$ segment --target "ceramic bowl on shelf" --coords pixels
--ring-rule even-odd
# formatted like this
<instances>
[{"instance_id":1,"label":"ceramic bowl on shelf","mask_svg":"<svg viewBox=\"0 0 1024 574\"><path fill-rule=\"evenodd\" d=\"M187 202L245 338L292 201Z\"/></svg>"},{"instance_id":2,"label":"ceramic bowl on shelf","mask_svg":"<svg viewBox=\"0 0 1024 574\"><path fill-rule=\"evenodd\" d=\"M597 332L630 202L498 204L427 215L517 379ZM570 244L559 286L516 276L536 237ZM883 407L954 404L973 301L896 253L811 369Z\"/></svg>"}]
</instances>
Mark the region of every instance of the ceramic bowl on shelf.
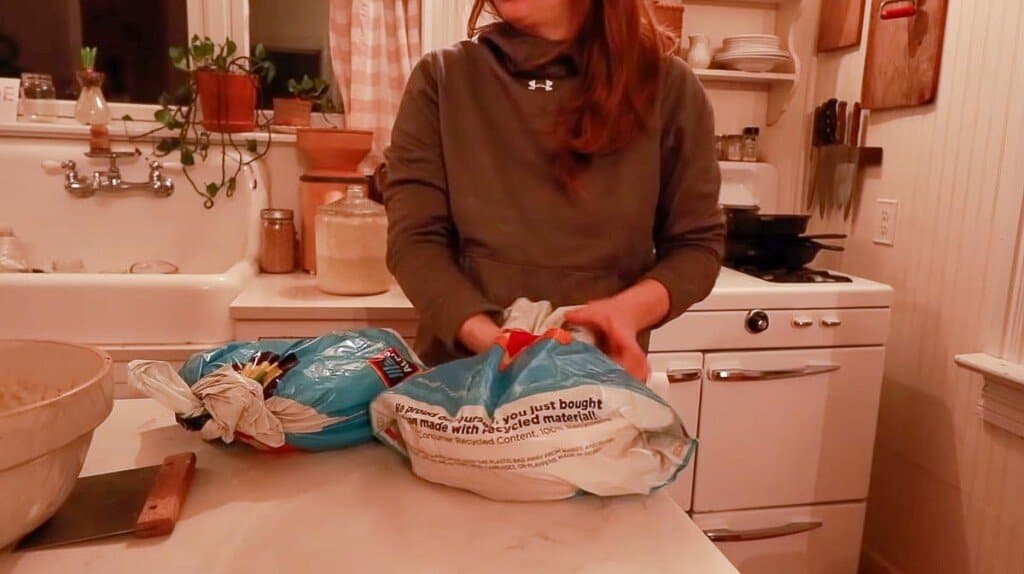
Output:
<instances>
[{"instance_id":1,"label":"ceramic bowl on shelf","mask_svg":"<svg viewBox=\"0 0 1024 574\"><path fill-rule=\"evenodd\" d=\"M769 56L734 56L727 58L716 58L714 61L715 66L719 68L755 73L763 73L772 71L782 65L792 61L788 58Z\"/></svg>"},{"instance_id":2,"label":"ceramic bowl on shelf","mask_svg":"<svg viewBox=\"0 0 1024 574\"><path fill-rule=\"evenodd\" d=\"M723 39L723 49L728 50L750 47L762 47L780 49L781 45L781 39L778 35L758 34L745 34L729 36Z\"/></svg>"},{"instance_id":3,"label":"ceramic bowl on shelf","mask_svg":"<svg viewBox=\"0 0 1024 574\"><path fill-rule=\"evenodd\" d=\"M784 64L793 63L793 56L787 51L777 47L752 45L736 46L727 46L714 55L713 62L714 67L747 72L758 73L769 72Z\"/></svg>"},{"instance_id":4,"label":"ceramic bowl on shelf","mask_svg":"<svg viewBox=\"0 0 1024 574\"><path fill-rule=\"evenodd\" d=\"M94 430L107 418L113 407L113 387L110 356L93 348L65 343L0 339L0 444L4 444L0 451L0 549L11 544L52 516L69 495L83 465Z\"/></svg>"}]
</instances>

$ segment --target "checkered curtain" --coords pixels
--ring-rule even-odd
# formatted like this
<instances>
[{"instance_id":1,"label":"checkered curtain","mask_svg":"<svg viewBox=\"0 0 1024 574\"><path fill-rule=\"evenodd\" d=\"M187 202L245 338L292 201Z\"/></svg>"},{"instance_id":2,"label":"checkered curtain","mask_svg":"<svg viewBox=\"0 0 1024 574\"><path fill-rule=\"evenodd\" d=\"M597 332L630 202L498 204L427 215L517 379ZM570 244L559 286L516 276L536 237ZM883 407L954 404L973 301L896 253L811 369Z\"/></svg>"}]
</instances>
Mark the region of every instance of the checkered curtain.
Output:
<instances>
[{"instance_id":1,"label":"checkered curtain","mask_svg":"<svg viewBox=\"0 0 1024 574\"><path fill-rule=\"evenodd\" d=\"M375 134L373 150L364 165L371 169L383 160L383 149L389 145L391 130L407 79L421 55L420 22L420 0L330 0L330 45L333 70L345 108L346 124L349 129L372 130Z\"/></svg>"}]
</instances>

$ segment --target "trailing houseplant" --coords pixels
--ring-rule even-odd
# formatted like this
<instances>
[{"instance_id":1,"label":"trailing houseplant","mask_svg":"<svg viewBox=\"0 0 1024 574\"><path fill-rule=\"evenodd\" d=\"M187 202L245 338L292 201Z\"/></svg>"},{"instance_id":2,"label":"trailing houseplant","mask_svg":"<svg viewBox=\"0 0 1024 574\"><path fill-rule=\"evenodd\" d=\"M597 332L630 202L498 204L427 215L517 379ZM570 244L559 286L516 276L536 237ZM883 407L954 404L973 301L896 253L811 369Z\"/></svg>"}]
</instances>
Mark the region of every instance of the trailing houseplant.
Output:
<instances>
[{"instance_id":1,"label":"trailing houseplant","mask_svg":"<svg viewBox=\"0 0 1024 574\"><path fill-rule=\"evenodd\" d=\"M310 117L315 103L320 111L325 114L336 110L328 94L329 83L320 77L312 78L304 74L301 80L289 79L287 85L288 90L293 98L274 98L274 124L301 127L307 127L311 124Z\"/></svg>"},{"instance_id":2,"label":"trailing houseplant","mask_svg":"<svg viewBox=\"0 0 1024 574\"><path fill-rule=\"evenodd\" d=\"M255 46L252 56L236 55L237 45L229 38L222 44L216 44L208 37L201 38L195 34L187 47L170 47L169 54L173 66L188 73L186 82L172 94L162 94L154 118L161 126L139 137L167 130L174 134L159 139L155 146L155 155L162 157L176 153L191 187L203 198L205 207L212 208L216 199L221 193L232 197L237 185L237 178L243 169L266 155L271 143L270 118L256 109L256 96L261 84L272 80L275 70L262 45ZM191 176L190 169L198 161L207 161L211 146L220 148L221 167L219 180L206 182L201 186ZM240 132L259 132L265 134L265 142L262 146L254 139L235 140L235 134ZM228 154L235 161L228 167Z\"/></svg>"}]
</instances>

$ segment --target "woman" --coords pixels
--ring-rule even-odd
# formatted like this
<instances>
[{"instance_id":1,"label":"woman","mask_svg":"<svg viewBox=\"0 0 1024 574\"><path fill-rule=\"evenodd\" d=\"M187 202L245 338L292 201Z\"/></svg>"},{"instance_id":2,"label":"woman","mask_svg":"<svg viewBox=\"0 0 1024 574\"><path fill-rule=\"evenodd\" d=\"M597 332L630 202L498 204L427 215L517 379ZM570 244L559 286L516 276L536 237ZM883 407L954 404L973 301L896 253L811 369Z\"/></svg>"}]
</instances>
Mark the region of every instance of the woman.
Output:
<instances>
[{"instance_id":1,"label":"woman","mask_svg":"<svg viewBox=\"0 0 1024 574\"><path fill-rule=\"evenodd\" d=\"M680 59L664 55L667 44L643 0L476 0L469 23L470 36L485 8L500 20L482 29L476 39L425 56L412 73L395 124L387 159L389 175L385 198L389 220L388 265L422 317L416 343L424 360L432 364L486 350L500 331L495 318L518 297L550 301L556 306L587 304L566 318L597 333L603 351L640 379L647 377L646 334L653 327L677 316L710 293L720 268L723 228L718 202L720 178L715 151L712 109L697 79Z\"/></svg>"}]
</instances>

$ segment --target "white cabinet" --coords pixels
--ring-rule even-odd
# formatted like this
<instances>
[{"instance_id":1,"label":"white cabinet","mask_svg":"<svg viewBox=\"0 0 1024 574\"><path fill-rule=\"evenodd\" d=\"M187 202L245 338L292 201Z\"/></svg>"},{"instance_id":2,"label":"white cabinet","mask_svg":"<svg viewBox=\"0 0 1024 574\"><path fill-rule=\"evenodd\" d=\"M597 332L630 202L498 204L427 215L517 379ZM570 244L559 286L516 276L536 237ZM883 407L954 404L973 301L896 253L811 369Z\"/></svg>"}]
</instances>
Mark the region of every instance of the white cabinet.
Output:
<instances>
[{"instance_id":1,"label":"white cabinet","mask_svg":"<svg viewBox=\"0 0 1024 574\"><path fill-rule=\"evenodd\" d=\"M857 572L865 513L865 504L861 502L752 510L693 515L693 520L712 540L742 574L853 574Z\"/></svg>"},{"instance_id":2,"label":"white cabinet","mask_svg":"<svg viewBox=\"0 0 1024 574\"><path fill-rule=\"evenodd\" d=\"M714 353L705 355L706 380L702 387L698 454L693 505L695 512L767 507L862 499L867 496L884 359L884 347L840 348Z\"/></svg>"},{"instance_id":3,"label":"white cabinet","mask_svg":"<svg viewBox=\"0 0 1024 574\"><path fill-rule=\"evenodd\" d=\"M660 395L667 400L680 416L685 430L692 436L696 435L699 424L699 418L701 387L703 376L703 356L699 353L660 353L650 355L651 374L648 385ZM665 488L668 493L683 510L690 510L696 458L679 475L674 483ZM699 457L700 445L698 444L697 457Z\"/></svg>"}]
</instances>

